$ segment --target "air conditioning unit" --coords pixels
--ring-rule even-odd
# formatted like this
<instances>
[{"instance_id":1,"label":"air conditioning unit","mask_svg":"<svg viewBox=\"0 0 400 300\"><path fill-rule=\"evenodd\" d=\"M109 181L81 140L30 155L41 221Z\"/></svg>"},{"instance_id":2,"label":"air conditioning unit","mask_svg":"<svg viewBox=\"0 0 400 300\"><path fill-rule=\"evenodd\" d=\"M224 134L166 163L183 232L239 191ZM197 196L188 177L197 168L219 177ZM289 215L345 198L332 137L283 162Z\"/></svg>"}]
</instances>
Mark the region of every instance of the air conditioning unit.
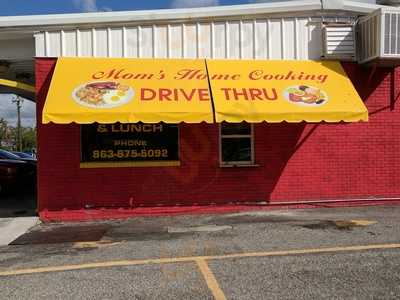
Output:
<instances>
[{"instance_id":1,"label":"air conditioning unit","mask_svg":"<svg viewBox=\"0 0 400 300\"><path fill-rule=\"evenodd\" d=\"M355 29L354 24L344 23L323 23L323 37L324 45L323 58L328 59L351 60L356 60Z\"/></svg>"},{"instance_id":2,"label":"air conditioning unit","mask_svg":"<svg viewBox=\"0 0 400 300\"><path fill-rule=\"evenodd\" d=\"M379 62L379 65L386 66L393 66L400 65L400 9L387 7L389 8L382 8L364 17L360 18L357 25L358 43L358 63L368 63Z\"/></svg>"}]
</instances>

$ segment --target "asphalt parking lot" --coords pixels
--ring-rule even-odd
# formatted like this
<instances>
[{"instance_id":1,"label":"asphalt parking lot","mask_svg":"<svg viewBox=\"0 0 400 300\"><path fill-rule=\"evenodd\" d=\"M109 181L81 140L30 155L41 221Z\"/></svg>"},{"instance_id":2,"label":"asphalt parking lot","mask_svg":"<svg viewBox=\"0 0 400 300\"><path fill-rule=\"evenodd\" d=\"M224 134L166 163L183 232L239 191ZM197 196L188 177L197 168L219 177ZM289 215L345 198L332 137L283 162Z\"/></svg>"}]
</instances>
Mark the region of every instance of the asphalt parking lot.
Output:
<instances>
[{"instance_id":1,"label":"asphalt parking lot","mask_svg":"<svg viewBox=\"0 0 400 300\"><path fill-rule=\"evenodd\" d=\"M30 233L17 239L13 245L0 247L0 291L4 299L230 299L399 299L400 293L400 206L377 206L371 207L249 212L219 215L195 215L168 217L136 218L122 221L64 224L43 224L35 227Z\"/></svg>"}]
</instances>

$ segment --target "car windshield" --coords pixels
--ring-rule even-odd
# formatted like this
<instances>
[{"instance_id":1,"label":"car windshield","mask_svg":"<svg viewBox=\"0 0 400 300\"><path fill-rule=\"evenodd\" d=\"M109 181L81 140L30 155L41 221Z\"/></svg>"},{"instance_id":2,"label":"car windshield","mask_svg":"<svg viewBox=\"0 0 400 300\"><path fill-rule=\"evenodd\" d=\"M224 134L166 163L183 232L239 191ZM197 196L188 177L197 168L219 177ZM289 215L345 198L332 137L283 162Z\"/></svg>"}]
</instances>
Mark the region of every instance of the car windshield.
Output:
<instances>
[{"instance_id":1,"label":"car windshield","mask_svg":"<svg viewBox=\"0 0 400 300\"><path fill-rule=\"evenodd\" d=\"M16 155L4 150L0 149L0 159L15 159L13 160L17 159L17 160L21 158Z\"/></svg>"}]
</instances>

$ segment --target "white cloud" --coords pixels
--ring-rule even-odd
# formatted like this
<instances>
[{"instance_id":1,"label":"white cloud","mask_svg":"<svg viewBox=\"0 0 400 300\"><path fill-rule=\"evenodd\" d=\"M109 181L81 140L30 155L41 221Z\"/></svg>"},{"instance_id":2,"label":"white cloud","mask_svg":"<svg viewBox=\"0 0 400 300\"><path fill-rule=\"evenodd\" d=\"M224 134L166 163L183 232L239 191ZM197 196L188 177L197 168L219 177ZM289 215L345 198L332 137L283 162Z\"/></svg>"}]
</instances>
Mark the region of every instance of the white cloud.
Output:
<instances>
[{"instance_id":1,"label":"white cloud","mask_svg":"<svg viewBox=\"0 0 400 300\"><path fill-rule=\"evenodd\" d=\"M219 5L219 0L173 0L171 3L171 7L174 8L183 8L198 7L215 6Z\"/></svg>"},{"instance_id":2,"label":"white cloud","mask_svg":"<svg viewBox=\"0 0 400 300\"><path fill-rule=\"evenodd\" d=\"M260 3L275 2L283 2L280 0L250 0L247 2L254 3ZM295 1L293 0L285 0L288 1Z\"/></svg>"},{"instance_id":3,"label":"white cloud","mask_svg":"<svg viewBox=\"0 0 400 300\"><path fill-rule=\"evenodd\" d=\"M89 12L108 11L112 11L112 9L108 7L103 7L99 8L96 2L96 0L73 0L73 3L76 8L83 12Z\"/></svg>"},{"instance_id":4,"label":"white cloud","mask_svg":"<svg viewBox=\"0 0 400 300\"><path fill-rule=\"evenodd\" d=\"M17 117L16 104L12 103L13 95L4 94L0 94L0 118L4 118L11 126L16 126L17 122ZM24 100L22 104L21 113L21 122L22 126L28 127L32 127L36 126L36 104L28 100Z\"/></svg>"},{"instance_id":5,"label":"white cloud","mask_svg":"<svg viewBox=\"0 0 400 300\"><path fill-rule=\"evenodd\" d=\"M98 10L96 2L96 0L73 0L74 6L80 10L84 12L97 12Z\"/></svg>"}]
</instances>

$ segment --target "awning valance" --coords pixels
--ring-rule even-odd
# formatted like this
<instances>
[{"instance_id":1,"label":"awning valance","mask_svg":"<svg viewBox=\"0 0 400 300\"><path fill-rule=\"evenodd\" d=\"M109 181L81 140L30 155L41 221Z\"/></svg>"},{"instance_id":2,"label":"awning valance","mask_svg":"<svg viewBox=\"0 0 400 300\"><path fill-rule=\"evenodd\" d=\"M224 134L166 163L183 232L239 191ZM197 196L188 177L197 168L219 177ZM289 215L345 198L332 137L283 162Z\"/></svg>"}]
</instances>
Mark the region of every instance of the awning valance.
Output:
<instances>
[{"instance_id":1,"label":"awning valance","mask_svg":"<svg viewBox=\"0 0 400 300\"><path fill-rule=\"evenodd\" d=\"M43 123L95 123L131 123L140 122L151 123L164 122L168 123L233 122L283 122L313 122L368 121L367 110L339 62L289 61L256 61L145 59L60 58L57 63L43 112Z\"/></svg>"}]
</instances>

